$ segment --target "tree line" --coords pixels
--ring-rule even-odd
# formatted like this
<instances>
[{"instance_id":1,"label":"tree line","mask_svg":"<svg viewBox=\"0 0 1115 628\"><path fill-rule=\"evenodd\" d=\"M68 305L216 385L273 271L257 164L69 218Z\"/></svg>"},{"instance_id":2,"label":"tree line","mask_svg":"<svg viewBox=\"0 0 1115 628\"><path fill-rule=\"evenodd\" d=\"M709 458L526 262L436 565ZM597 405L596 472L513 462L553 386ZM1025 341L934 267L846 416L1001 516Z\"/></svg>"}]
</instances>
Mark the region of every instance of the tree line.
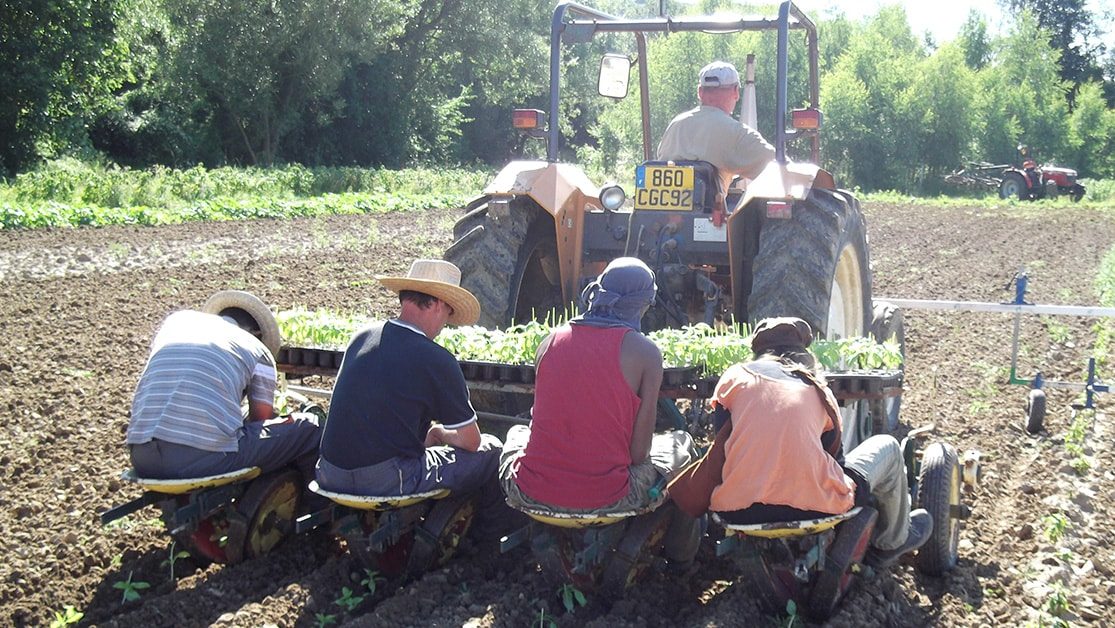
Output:
<instances>
[{"instance_id":1,"label":"tree line","mask_svg":"<svg viewBox=\"0 0 1115 628\"><path fill-rule=\"evenodd\" d=\"M7 0L0 11L0 167L7 176L27 170L42 160L69 153L133 167L301 164L315 165L500 164L516 157L540 154L539 146L511 129L512 107L548 108L549 2L525 0ZM865 21L819 15L823 125L823 165L837 173L844 185L914 191L932 189L941 174L969 160L1014 161L1017 144L1028 143L1043 161L1059 161L1090 177L1115 177L1115 52L1104 51L1095 17L1085 10L1085 0L999 0L1011 24L1003 35L992 35L983 19L973 12L955 40L939 43L913 29L901 7L885 7ZM621 173L641 157L637 92L618 102L595 95L595 70L603 51L635 53L631 38L615 35L570 47L564 57L562 108L557 119L563 130L563 160L577 160L596 174ZM729 59L742 68L747 53L757 54L760 130L769 136L773 127L774 80L773 36L745 33L728 36L688 34L651 37L648 53L654 138L674 114L695 104L696 70L713 58ZM617 16L648 17L657 13L658 3L627 0L587 2ZM750 12L733 2L704 0L695 6L666 2L671 13ZM804 104L805 47L791 48L792 97Z\"/></svg>"}]
</instances>

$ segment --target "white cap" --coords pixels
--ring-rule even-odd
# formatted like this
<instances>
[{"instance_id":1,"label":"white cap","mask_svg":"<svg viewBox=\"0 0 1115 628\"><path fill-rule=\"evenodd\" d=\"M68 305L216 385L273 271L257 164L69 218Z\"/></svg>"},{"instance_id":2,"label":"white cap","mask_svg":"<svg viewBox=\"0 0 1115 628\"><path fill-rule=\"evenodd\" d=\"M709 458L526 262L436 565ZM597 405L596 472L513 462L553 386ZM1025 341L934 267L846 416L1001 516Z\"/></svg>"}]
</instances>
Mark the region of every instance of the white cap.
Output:
<instances>
[{"instance_id":1,"label":"white cap","mask_svg":"<svg viewBox=\"0 0 1115 628\"><path fill-rule=\"evenodd\" d=\"M730 63L719 61L714 61L701 69L699 76L699 87L708 88L713 88L733 86L739 85L739 75L735 67Z\"/></svg>"}]
</instances>

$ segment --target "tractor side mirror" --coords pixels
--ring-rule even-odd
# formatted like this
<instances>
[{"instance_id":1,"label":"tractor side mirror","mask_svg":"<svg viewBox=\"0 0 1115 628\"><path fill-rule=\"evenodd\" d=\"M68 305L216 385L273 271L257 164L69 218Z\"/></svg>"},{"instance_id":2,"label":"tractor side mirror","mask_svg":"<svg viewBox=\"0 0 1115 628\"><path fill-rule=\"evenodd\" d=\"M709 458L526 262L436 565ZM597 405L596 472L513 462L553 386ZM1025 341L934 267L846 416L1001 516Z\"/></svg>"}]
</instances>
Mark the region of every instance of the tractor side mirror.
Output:
<instances>
[{"instance_id":1,"label":"tractor side mirror","mask_svg":"<svg viewBox=\"0 0 1115 628\"><path fill-rule=\"evenodd\" d=\"M631 61L627 56L614 53L607 53L601 59L598 80L598 93L602 96L618 99L624 99L628 92Z\"/></svg>"}]
</instances>

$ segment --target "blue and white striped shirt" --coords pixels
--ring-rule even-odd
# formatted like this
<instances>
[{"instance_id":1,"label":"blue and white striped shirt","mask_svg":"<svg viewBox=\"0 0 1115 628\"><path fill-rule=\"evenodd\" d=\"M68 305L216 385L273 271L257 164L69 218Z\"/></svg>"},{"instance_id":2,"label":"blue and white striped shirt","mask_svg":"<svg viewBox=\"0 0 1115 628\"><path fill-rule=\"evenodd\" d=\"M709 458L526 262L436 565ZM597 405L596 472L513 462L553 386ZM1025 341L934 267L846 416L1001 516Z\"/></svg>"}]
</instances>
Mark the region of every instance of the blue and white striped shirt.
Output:
<instances>
[{"instance_id":1,"label":"blue and white striped shirt","mask_svg":"<svg viewBox=\"0 0 1115 628\"><path fill-rule=\"evenodd\" d=\"M249 399L271 404L277 380L274 360L267 348L254 336L217 316L189 310L174 313L165 320L155 336L148 362L140 379L134 396L126 439L127 444L140 444L155 439L213 452L236 452L243 429L242 400L246 394Z\"/></svg>"}]
</instances>

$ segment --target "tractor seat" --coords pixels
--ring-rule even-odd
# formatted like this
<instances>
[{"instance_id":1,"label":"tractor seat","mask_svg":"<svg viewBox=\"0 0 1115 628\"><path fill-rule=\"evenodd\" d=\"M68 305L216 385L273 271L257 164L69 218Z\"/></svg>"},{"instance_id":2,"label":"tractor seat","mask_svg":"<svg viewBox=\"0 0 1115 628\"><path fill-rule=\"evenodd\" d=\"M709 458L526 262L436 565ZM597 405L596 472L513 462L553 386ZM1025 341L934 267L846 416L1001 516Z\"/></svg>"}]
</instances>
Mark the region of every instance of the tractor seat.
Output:
<instances>
[{"instance_id":1,"label":"tractor seat","mask_svg":"<svg viewBox=\"0 0 1115 628\"><path fill-rule=\"evenodd\" d=\"M523 508L517 508L532 519L541 523L557 527L578 529L603 526L609 525L640 514L642 512L635 511L601 514L587 514L561 513Z\"/></svg>"},{"instance_id":2,"label":"tractor seat","mask_svg":"<svg viewBox=\"0 0 1115 628\"><path fill-rule=\"evenodd\" d=\"M442 489L409 495L391 496L370 496L340 493L322 489L315 480L310 482L308 486L309 490L338 504L360 510L384 511L398 509L432 499L442 499L450 495L450 490Z\"/></svg>"},{"instance_id":3,"label":"tractor seat","mask_svg":"<svg viewBox=\"0 0 1115 628\"><path fill-rule=\"evenodd\" d=\"M138 476L134 469L129 469L120 476L124 480L138 484L146 490L159 493L175 495L184 494L198 489L214 487L252 479L260 475L261 471L260 467L249 467L222 474L192 478L170 479L160 479L142 478Z\"/></svg>"},{"instance_id":4,"label":"tractor seat","mask_svg":"<svg viewBox=\"0 0 1115 628\"><path fill-rule=\"evenodd\" d=\"M820 533L833 528L840 523L853 517L860 512L861 507L855 507L844 513L816 519L764 523L758 524L729 524L724 522L717 513L712 513L713 521L725 528L726 535L737 535L773 539L792 537L806 536Z\"/></svg>"}]
</instances>

